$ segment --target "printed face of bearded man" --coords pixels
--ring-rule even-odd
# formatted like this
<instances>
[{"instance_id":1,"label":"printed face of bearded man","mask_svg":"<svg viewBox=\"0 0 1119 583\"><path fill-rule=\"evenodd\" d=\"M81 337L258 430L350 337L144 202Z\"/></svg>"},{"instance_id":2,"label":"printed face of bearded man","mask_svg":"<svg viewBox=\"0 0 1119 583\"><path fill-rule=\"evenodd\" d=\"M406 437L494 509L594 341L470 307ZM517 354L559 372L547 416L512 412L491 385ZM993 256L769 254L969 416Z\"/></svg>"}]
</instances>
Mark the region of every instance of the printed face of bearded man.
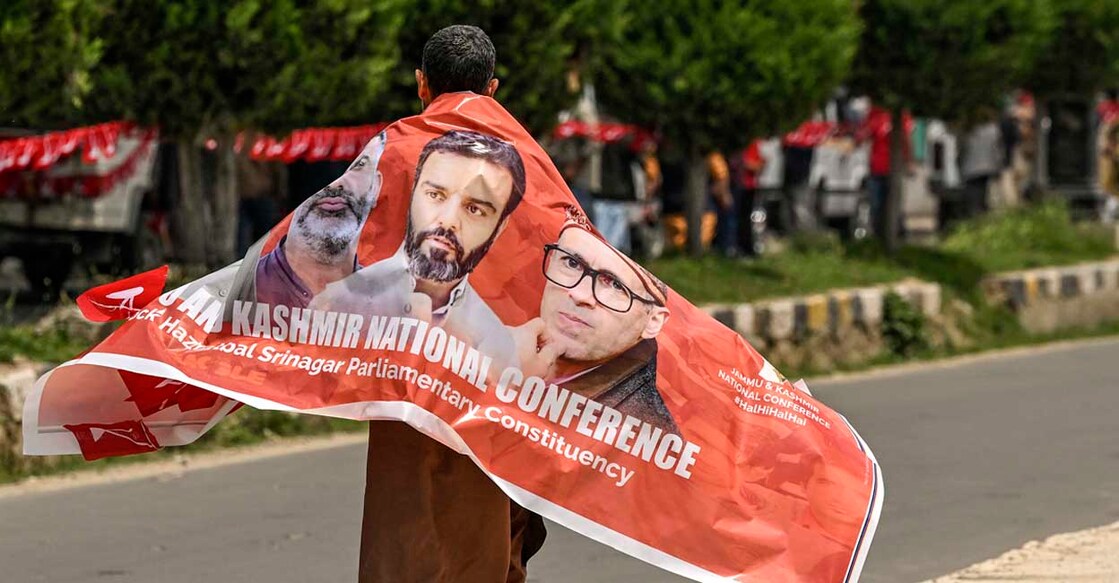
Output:
<instances>
[{"instance_id":1,"label":"printed face of bearded man","mask_svg":"<svg viewBox=\"0 0 1119 583\"><path fill-rule=\"evenodd\" d=\"M414 277L440 282L450 282L462 279L473 270L485 255L499 232L505 207L511 193L512 179L507 171L487 161L448 153L436 152L427 160L413 194L408 226L407 249Z\"/></svg>"},{"instance_id":2,"label":"printed face of bearded man","mask_svg":"<svg viewBox=\"0 0 1119 583\"><path fill-rule=\"evenodd\" d=\"M343 175L307 199L296 211L288 234L289 238L299 239L299 248L307 249L315 260L321 263L328 264L353 255L363 226L379 194L382 180L378 167L385 145L385 135L381 133L371 141Z\"/></svg>"}]
</instances>

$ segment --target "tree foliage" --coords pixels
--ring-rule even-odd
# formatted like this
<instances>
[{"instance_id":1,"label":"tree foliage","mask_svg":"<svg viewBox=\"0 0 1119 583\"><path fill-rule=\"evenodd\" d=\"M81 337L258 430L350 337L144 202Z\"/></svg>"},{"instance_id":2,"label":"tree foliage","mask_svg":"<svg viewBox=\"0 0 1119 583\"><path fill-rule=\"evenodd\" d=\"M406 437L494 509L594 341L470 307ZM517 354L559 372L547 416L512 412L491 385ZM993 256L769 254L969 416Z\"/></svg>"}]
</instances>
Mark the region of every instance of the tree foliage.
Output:
<instances>
[{"instance_id":1,"label":"tree foliage","mask_svg":"<svg viewBox=\"0 0 1119 583\"><path fill-rule=\"evenodd\" d=\"M301 126L370 121L377 113L390 74L398 59L397 34L403 22L403 3L342 0L304 3L293 0L239 0L224 2L201 0L112 0L102 37L109 39L97 78L96 112L105 117L124 117L160 127L166 134L192 137L202 130L222 133L245 128L285 131Z\"/></svg>"},{"instance_id":2,"label":"tree foliage","mask_svg":"<svg viewBox=\"0 0 1119 583\"><path fill-rule=\"evenodd\" d=\"M869 95L877 102L889 108L907 108L919 115L955 120L967 117L982 107L997 107L1005 95L1022 81L1047 43L1053 26L1052 10L1048 1L1040 0L864 0L859 13L865 23L851 81L857 91Z\"/></svg>"},{"instance_id":3,"label":"tree foliage","mask_svg":"<svg viewBox=\"0 0 1119 583\"><path fill-rule=\"evenodd\" d=\"M687 157L686 204L690 252L701 253L700 227L707 196L707 178L702 155L714 149L728 151L745 146L751 138L774 133L802 121L830 94L847 73L857 45L859 26L851 0L756 1L666 0L652 8L637 1L625 2L621 41L602 48L594 81L605 112L627 121L655 128L666 138L669 157Z\"/></svg>"},{"instance_id":4,"label":"tree foliage","mask_svg":"<svg viewBox=\"0 0 1119 583\"><path fill-rule=\"evenodd\" d=\"M0 19L0 125L54 129L67 127L79 119L87 96L92 88L90 73L99 60L104 45L95 31L104 14L96 0L11 0L5 3Z\"/></svg>"},{"instance_id":5,"label":"tree foliage","mask_svg":"<svg viewBox=\"0 0 1119 583\"><path fill-rule=\"evenodd\" d=\"M1021 83L1048 41L1053 23L1049 0L986 0L982 2L967 0L865 0L859 8L864 28L850 83L857 92L868 95L877 103L893 111L893 121L890 139L891 161L890 189L884 205L886 233L880 233L888 250L897 249L903 163L901 110L906 109L918 115L968 122L981 118L980 113L996 111L1007 93Z\"/></svg>"},{"instance_id":6,"label":"tree foliage","mask_svg":"<svg viewBox=\"0 0 1119 583\"><path fill-rule=\"evenodd\" d=\"M639 1L628 4L621 43L606 48L597 82L599 97L610 113L631 121L659 128L671 141L704 149L717 148L729 149L744 146L750 138L781 130L805 119L846 76L857 45L859 26L851 0L805 0L794 2L779 0L721 2L714 1L665 0L652 9Z\"/></svg>"},{"instance_id":7,"label":"tree foliage","mask_svg":"<svg viewBox=\"0 0 1119 583\"><path fill-rule=\"evenodd\" d=\"M1033 66L1025 86L1039 96L1074 93L1085 95L1119 85L1119 2L1103 0L1062 0L1053 4L1055 27L1051 39Z\"/></svg>"},{"instance_id":8,"label":"tree foliage","mask_svg":"<svg viewBox=\"0 0 1119 583\"><path fill-rule=\"evenodd\" d=\"M177 141L179 194L170 217L177 258L190 263L219 266L233 259L238 198L232 135L243 129L279 132L310 125L366 123L377 119L393 68L398 62L397 35L402 24L407 1L326 0L310 3L293 0L104 0L107 13L100 35L107 40L101 64L93 78L97 89L90 94L90 117L123 118L160 128L163 136ZM213 182L204 181L200 144L208 138L217 138Z\"/></svg>"}]
</instances>

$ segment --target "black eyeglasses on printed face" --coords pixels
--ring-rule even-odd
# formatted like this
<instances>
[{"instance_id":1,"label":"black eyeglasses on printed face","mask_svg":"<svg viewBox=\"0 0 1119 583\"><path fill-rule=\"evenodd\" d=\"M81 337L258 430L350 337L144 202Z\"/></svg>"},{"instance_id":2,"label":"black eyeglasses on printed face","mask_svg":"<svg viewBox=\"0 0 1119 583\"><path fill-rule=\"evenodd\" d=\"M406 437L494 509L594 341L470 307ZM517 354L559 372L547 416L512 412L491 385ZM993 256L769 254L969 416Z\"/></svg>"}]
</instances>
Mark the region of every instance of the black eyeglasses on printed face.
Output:
<instances>
[{"instance_id":1,"label":"black eyeglasses on printed face","mask_svg":"<svg viewBox=\"0 0 1119 583\"><path fill-rule=\"evenodd\" d=\"M569 290L578 286L588 274L592 282L592 293L597 303L610 310L621 313L628 312L632 307L634 299L646 304L655 305L656 301L637 295L614 274L593 269L577 256L554 244L549 244L544 246L545 256L543 267L544 275L549 281Z\"/></svg>"}]
</instances>

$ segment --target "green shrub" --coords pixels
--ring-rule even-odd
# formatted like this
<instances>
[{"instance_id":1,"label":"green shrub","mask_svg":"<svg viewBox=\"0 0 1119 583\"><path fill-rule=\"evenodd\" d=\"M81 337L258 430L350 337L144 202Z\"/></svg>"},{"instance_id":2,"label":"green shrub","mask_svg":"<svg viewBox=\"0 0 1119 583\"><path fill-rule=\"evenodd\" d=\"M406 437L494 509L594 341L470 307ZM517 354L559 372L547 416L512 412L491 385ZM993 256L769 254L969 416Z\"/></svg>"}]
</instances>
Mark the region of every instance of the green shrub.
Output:
<instances>
[{"instance_id":1,"label":"green shrub","mask_svg":"<svg viewBox=\"0 0 1119 583\"><path fill-rule=\"evenodd\" d=\"M362 422L312 415L304 415L278 411L267 411L245 407L220 422L199 440L198 444L203 447L221 447L235 445L253 444L277 437L325 435L340 432L357 430L365 426Z\"/></svg>"},{"instance_id":2,"label":"green shrub","mask_svg":"<svg viewBox=\"0 0 1119 583\"><path fill-rule=\"evenodd\" d=\"M883 339L891 354L902 357L910 357L929 348L929 340L924 313L892 291L884 295L882 329Z\"/></svg>"},{"instance_id":3,"label":"green shrub","mask_svg":"<svg viewBox=\"0 0 1119 583\"><path fill-rule=\"evenodd\" d=\"M72 358L87 348L87 344L71 337L65 329L55 328L39 332L30 326L0 326L0 362L12 362L17 356L32 360L61 363Z\"/></svg>"},{"instance_id":4,"label":"green shrub","mask_svg":"<svg viewBox=\"0 0 1119 583\"><path fill-rule=\"evenodd\" d=\"M1094 223L1074 223L1071 219L1066 205L1061 201L1050 201L1004 212L991 214L961 223L943 242L941 249L950 253L960 253L971 257L989 272L1022 269L1106 258L1114 253L1112 235L1101 225Z\"/></svg>"}]
</instances>

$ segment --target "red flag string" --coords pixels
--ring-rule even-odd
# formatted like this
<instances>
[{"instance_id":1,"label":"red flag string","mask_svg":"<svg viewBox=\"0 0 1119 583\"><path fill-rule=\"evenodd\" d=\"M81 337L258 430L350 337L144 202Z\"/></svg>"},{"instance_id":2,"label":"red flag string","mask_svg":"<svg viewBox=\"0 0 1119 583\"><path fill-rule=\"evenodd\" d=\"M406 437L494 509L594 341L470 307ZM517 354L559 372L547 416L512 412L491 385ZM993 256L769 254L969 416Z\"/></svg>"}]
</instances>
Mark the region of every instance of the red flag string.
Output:
<instances>
[{"instance_id":1,"label":"red flag string","mask_svg":"<svg viewBox=\"0 0 1119 583\"><path fill-rule=\"evenodd\" d=\"M248 145L250 158L260 161L279 161L289 164L298 160L313 162L328 160L335 161L350 161L360 152L369 141L389 124L383 122L376 124L348 127L307 128L294 131L286 137L281 139L268 135L257 135L249 144L244 134L239 134L235 141L235 151L240 152Z\"/></svg>"},{"instance_id":2,"label":"red flag string","mask_svg":"<svg viewBox=\"0 0 1119 583\"><path fill-rule=\"evenodd\" d=\"M115 156L117 140L122 133L134 127L128 122L116 121L107 123L38 135L7 139L0 139L0 172L31 169L40 170L53 166L60 158L71 155L80 147L83 151L83 161L90 163Z\"/></svg>"},{"instance_id":3,"label":"red flag string","mask_svg":"<svg viewBox=\"0 0 1119 583\"><path fill-rule=\"evenodd\" d=\"M155 129L139 130L122 127L100 133L99 137L91 138L91 134L47 135L40 150L36 154L40 163L22 169L41 170L34 172L18 172L16 166L9 166L7 171L0 171L0 197L54 197L73 194L89 198L97 197L111 190L122 181L128 179L137 170L137 166L155 145L158 133ZM123 129L123 133L139 131L140 144L129 152L120 164L107 173L97 173L54 176L42 171L62 157L74 153L78 146L84 144L83 160L115 157L118 139ZM3 158L3 143L0 141L0 166ZM54 162L46 165L46 158L53 158Z\"/></svg>"},{"instance_id":4,"label":"red flag string","mask_svg":"<svg viewBox=\"0 0 1119 583\"><path fill-rule=\"evenodd\" d=\"M806 121L791 132L785 134L783 141L785 145L793 147L815 147L824 141L836 131L836 124L826 121Z\"/></svg>"},{"instance_id":5,"label":"red flag string","mask_svg":"<svg viewBox=\"0 0 1119 583\"><path fill-rule=\"evenodd\" d=\"M642 149L645 145L656 141L653 134L637 126L619 123L605 123L593 124L572 120L560 124L553 130L553 138L558 139L567 139L577 137L586 138L605 143L614 143L628 138L632 139L631 148L636 151Z\"/></svg>"}]
</instances>

